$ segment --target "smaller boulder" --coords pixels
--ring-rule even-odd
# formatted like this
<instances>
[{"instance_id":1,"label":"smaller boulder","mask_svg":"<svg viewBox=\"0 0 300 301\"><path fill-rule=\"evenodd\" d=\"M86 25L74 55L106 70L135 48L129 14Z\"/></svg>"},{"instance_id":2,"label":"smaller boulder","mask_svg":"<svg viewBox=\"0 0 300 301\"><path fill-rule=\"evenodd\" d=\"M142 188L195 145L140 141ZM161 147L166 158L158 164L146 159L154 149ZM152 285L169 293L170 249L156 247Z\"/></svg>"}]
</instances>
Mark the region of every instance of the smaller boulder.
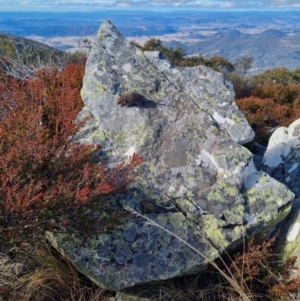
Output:
<instances>
[{"instance_id":1,"label":"smaller boulder","mask_svg":"<svg viewBox=\"0 0 300 301\"><path fill-rule=\"evenodd\" d=\"M288 187L291 191L295 193L296 197L300 196L300 124L300 118L292 123L289 127L281 127L275 130L270 138L267 149L264 155L262 165L262 169L271 176Z\"/></svg>"},{"instance_id":2,"label":"smaller boulder","mask_svg":"<svg viewBox=\"0 0 300 301\"><path fill-rule=\"evenodd\" d=\"M295 193L296 197L293 203L290 213L285 220L283 224L280 225L280 232L277 239L276 246L277 253L285 260L293 256L297 256L297 266L300 266L300 197L300 118L292 123L289 127L281 127L275 130L269 141L268 146L263 158L262 166L263 170L271 176L287 186L291 191ZM293 278L299 275L298 271L291 274Z\"/></svg>"}]
</instances>

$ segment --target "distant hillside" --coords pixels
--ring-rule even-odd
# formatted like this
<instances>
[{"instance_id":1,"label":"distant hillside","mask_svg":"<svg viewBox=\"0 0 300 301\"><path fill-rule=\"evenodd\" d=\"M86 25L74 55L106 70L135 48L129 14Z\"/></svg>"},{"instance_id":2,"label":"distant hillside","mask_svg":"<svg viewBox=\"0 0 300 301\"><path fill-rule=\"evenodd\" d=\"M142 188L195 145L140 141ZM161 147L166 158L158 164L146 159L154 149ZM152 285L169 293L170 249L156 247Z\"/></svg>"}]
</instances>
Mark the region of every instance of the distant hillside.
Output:
<instances>
[{"instance_id":1,"label":"distant hillside","mask_svg":"<svg viewBox=\"0 0 300 301\"><path fill-rule=\"evenodd\" d=\"M253 34L243 33L237 30L222 30L199 41L186 42L176 41L164 41L164 45L167 47L174 47L181 46L188 56L200 54L207 58L217 55L228 59L232 62L243 57L254 57L251 73L259 73L266 69L284 66L292 70L300 67L300 32L295 32L289 35L281 31L270 29L262 32Z\"/></svg>"},{"instance_id":2,"label":"distant hillside","mask_svg":"<svg viewBox=\"0 0 300 301\"><path fill-rule=\"evenodd\" d=\"M272 29L268 29L268 30L262 32L256 35L260 38L266 38L268 39L273 38L277 39L280 38L284 38L288 36L287 34L279 30Z\"/></svg>"},{"instance_id":3,"label":"distant hillside","mask_svg":"<svg viewBox=\"0 0 300 301\"><path fill-rule=\"evenodd\" d=\"M8 58L17 59L15 58L22 59L26 64L31 63L33 64L39 61L42 63L50 63L55 60L57 61L65 58L65 53L62 51L41 43L24 38L9 35L0 33L0 56L10 57Z\"/></svg>"},{"instance_id":4,"label":"distant hillside","mask_svg":"<svg viewBox=\"0 0 300 301\"><path fill-rule=\"evenodd\" d=\"M0 12L0 28L2 33L36 40L62 50L70 50L78 48L78 43L86 39L93 41L100 24L107 19L111 21L125 37L142 45L151 38L159 38L167 48L181 46L185 51L186 55L200 54L207 58L217 55L225 58L233 62L244 57L254 57L251 73L259 73L267 69L284 66L292 70L300 67L300 16L299 11L247 11L235 12L187 11L180 10L176 11L141 11L101 10L103 11L83 12Z\"/></svg>"}]
</instances>

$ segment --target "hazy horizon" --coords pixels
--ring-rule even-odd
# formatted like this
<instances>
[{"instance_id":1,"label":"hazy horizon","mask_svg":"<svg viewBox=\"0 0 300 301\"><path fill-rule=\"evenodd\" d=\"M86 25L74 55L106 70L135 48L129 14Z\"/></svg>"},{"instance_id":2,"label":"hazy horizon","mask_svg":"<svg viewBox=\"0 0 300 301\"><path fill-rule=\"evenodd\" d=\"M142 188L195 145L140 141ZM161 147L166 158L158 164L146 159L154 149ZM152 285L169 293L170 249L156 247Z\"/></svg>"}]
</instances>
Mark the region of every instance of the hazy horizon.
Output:
<instances>
[{"instance_id":1,"label":"hazy horizon","mask_svg":"<svg viewBox=\"0 0 300 301\"><path fill-rule=\"evenodd\" d=\"M0 14L5 13L54 13L88 13L111 12L167 12L169 13L174 11L175 12L204 12L202 13L209 12L231 13L260 12L296 12L300 11L300 7L296 9L238 9L226 9L228 10L220 9L205 9L185 8L187 9L179 8L140 8L142 7L136 8L118 8L112 9L114 8L103 8L96 10L58 10L30 10L4 10L0 11Z\"/></svg>"},{"instance_id":2,"label":"hazy horizon","mask_svg":"<svg viewBox=\"0 0 300 301\"><path fill-rule=\"evenodd\" d=\"M44 0L1 0L1 11L31 11L66 12L70 11L85 12L98 10L135 10L142 9L158 11L165 11L185 9L215 11L247 11L252 10L257 11L261 10L265 11L280 10L300 10L300 3L296 0L229 0L66 0L62 1Z\"/></svg>"},{"instance_id":3,"label":"hazy horizon","mask_svg":"<svg viewBox=\"0 0 300 301\"><path fill-rule=\"evenodd\" d=\"M233 11L208 10L174 9L155 11L141 8L135 9L107 9L88 11L43 12L31 11L20 11L0 12L0 32L37 41L61 50L74 51L87 46L82 41L87 40L92 43L102 22L109 19L117 28L123 36L142 45L151 38L159 38L166 47L181 47L187 55L196 55L200 54L206 57L218 55L233 61L245 57L254 57L253 72L258 72L267 68L285 66L291 69L300 68L300 11L292 10L285 11L281 10L245 10Z\"/></svg>"}]
</instances>

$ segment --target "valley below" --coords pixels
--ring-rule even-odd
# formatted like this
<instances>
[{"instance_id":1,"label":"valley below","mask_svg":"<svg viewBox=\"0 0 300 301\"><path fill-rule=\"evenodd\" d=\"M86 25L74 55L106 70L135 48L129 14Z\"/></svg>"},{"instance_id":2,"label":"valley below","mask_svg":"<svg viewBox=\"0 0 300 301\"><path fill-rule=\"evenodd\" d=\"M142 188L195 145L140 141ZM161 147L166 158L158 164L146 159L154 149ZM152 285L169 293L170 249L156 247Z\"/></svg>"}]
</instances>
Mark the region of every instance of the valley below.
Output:
<instances>
[{"instance_id":1,"label":"valley below","mask_svg":"<svg viewBox=\"0 0 300 301\"><path fill-rule=\"evenodd\" d=\"M104 20L109 19L128 40L137 42L142 45L151 38L160 39L166 47L182 47L187 55L201 55L207 58L214 56L221 56L233 62L243 57L253 57L253 64L250 73L258 73L270 68L279 67L286 67L292 70L300 67L300 15L296 12L290 11L230 12L180 11L157 12L153 11L116 11L55 13L23 13L0 13L0 32L7 34L23 37L37 41L65 51L74 51L80 49L88 49L93 42L99 26Z\"/></svg>"}]
</instances>

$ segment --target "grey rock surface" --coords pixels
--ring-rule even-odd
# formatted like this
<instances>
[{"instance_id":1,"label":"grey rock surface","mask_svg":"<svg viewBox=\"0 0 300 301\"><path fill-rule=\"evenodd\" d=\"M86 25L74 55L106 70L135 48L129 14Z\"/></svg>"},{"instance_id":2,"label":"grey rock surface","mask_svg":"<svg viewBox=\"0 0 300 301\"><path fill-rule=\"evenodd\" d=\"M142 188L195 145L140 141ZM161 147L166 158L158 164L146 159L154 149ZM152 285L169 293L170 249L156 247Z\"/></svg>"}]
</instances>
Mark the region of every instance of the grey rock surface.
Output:
<instances>
[{"instance_id":1,"label":"grey rock surface","mask_svg":"<svg viewBox=\"0 0 300 301\"><path fill-rule=\"evenodd\" d=\"M283 260L290 258L293 256L297 256L297 266L300 267L300 233L299 235L300 227L300 198L296 198L293 203L290 214L288 216L281 225L279 234L276 241L276 253L280 255ZM293 271L292 274L293 277L300 275L300 271Z\"/></svg>"},{"instance_id":2,"label":"grey rock surface","mask_svg":"<svg viewBox=\"0 0 300 301\"><path fill-rule=\"evenodd\" d=\"M276 243L278 254L280 254L284 260L293 256L297 256L297 265L300 266L300 194L300 118L289 125L289 127L281 127L275 130L270 138L267 149L263 158L263 170L288 187L296 195L296 199L293 204L291 211L289 215L281 226L279 235ZM294 277L298 276L299 272L293 271Z\"/></svg>"},{"instance_id":3,"label":"grey rock surface","mask_svg":"<svg viewBox=\"0 0 300 301\"><path fill-rule=\"evenodd\" d=\"M10 252L4 252L1 249L0 254L0 287L4 287L10 283L14 282L12 281L17 281L18 277L22 275L25 271L29 271L26 268L26 263L24 259L24 258L16 260L11 258L8 254Z\"/></svg>"},{"instance_id":4,"label":"grey rock surface","mask_svg":"<svg viewBox=\"0 0 300 301\"><path fill-rule=\"evenodd\" d=\"M275 130L270 138L267 149L264 155L262 165L263 163L263 170L276 179L287 186L289 189L295 193L296 197L300 197L300 119L299 119L291 123L289 127L281 127Z\"/></svg>"},{"instance_id":5,"label":"grey rock surface","mask_svg":"<svg viewBox=\"0 0 300 301\"><path fill-rule=\"evenodd\" d=\"M99 285L110 290L118 290L138 284L161 280L201 271L225 249L233 249L245 236L269 230L287 215L295 195L284 186L254 167L252 154L240 144L253 140L254 133L234 101L233 87L222 74L203 66L185 68L173 67L166 59L161 59L158 52L144 53L124 39L118 31L109 21L105 21L100 28L87 62L82 92L82 98L86 106L82 116L88 116L89 120L76 138L83 143L99 143L104 147L99 155L111 167L137 153L146 161L138 167L140 175L132 185L128 194L117 196L111 205L121 210L130 208L138 214L128 214L124 224L110 233L104 233L82 244L80 238L73 235L65 236L49 236L55 246L75 263L77 267ZM124 107L117 105L118 95L135 91L145 97L140 106ZM145 217L157 224L149 223Z\"/></svg>"}]
</instances>

